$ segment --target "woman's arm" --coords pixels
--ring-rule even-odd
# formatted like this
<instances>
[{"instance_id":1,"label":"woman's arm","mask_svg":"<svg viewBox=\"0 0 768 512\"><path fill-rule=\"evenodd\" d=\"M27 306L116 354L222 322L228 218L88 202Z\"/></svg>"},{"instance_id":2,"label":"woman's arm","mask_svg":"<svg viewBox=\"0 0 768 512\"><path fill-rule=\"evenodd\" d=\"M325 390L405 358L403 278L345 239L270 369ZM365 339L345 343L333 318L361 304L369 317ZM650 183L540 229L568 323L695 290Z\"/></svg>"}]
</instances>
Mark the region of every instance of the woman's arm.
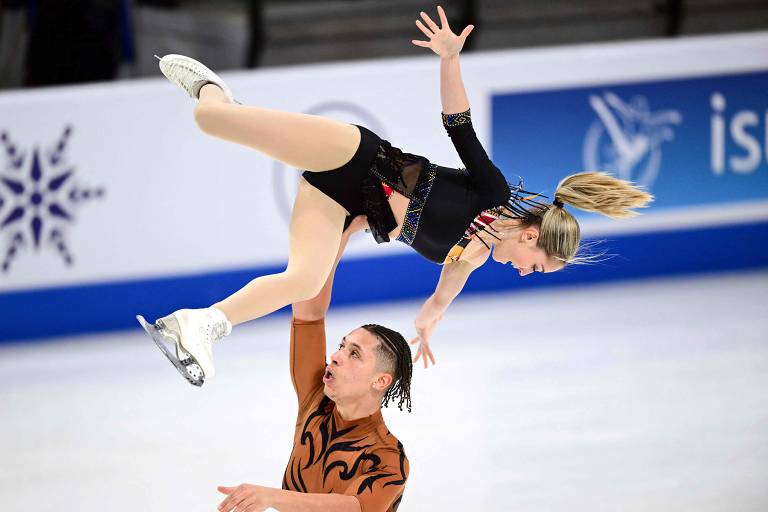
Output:
<instances>
[{"instance_id":1,"label":"woman's arm","mask_svg":"<svg viewBox=\"0 0 768 512\"><path fill-rule=\"evenodd\" d=\"M436 314L442 315L455 298L459 295L471 273L475 270L475 267L465 260L460 260L455 262L444 265L437 285L435 291L427 301L429 308L433 310Z\"/></svg>"},{"instance_id":2,"label":"woman's arm","mask_svg":"<svg viewBox=\"0 0 768 512\"><path fill-rule=\"evenodd\" d=\"M417 27L428 37L429 41L412 40L415 45L428 48L441 57L440 70L440 90L443 116L443 124L461 160L474 181L474 188L487 196L488 207L497 206L506 202L510 195L504 175L492 162L477 137L472 124L468 101L461 74L459 55L467 36L471 33L473 26L469 24L458 37L450 30L443 8L437 7L442 27L438 27L425 12L421 12L422 20L416 21Z\"/></svg>"},{"instance_id":3,"label":"woman's arm","mask_svg":"<svg viewBox=\"0 0 768 512\"><path fill-rule=\"evenodd\" d=\"M440 87L442 110L444 114L453 114L465 112L469 109L469 103L462 80L460 67L459 54L447 57L441 57L440 70Z\"/></svg>"},{"instance_id":4,"label":"woman's arm","mask_svg":"<svg viewBox=\"0 0 768 512\"><path fill-rule=\"evenodd\" d=\"M417 333L417 337L411 340L411 344L420 343L413 362L417 362L422 357L424 366L428 367L430 361L435 365L435 359L430 347L429 343L432 332L446 310L463 289L471 273L486 261L490 253L489 252L477 258L466 260L460 260L444 265L435 291L427 300L422 307L415 321L415 326Z\"/></svg>"},{"instance_id":5,"label":"woman's arm","mask_svg":"<svg viewBox=\"0 0 768 512\"><path fill-rule=\"evenodd\" d=\"M467 37L472 31L475 26L469 25L458 36L451 31L446 15L442 7L437 6L438 13L442 27L439 27L423 10L420 14L424 21L417 20L416 25L429 39L429 41L411 40L414 45L429 48L441 58L441 99L443 114L449 114L461 113L469 109L469 104L461 77L459 61L459 54Z\"/></svg>"}]
</instances>

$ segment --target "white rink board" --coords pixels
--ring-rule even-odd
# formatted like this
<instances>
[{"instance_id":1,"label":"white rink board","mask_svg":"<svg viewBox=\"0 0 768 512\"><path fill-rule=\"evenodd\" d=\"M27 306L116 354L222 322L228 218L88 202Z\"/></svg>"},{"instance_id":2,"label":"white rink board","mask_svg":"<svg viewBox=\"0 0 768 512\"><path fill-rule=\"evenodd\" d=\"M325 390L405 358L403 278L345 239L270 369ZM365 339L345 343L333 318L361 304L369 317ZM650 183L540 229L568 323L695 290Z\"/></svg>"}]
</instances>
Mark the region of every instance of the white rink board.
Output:
<instances>
[{"instance_id":1,"label":"white rink board","mask_svg":"<svg viewBox=\"0 0 768 512\"><path fill-rule=\"evenodd\" d=\"M0 291L144 278L284 263L287 252L285 208L291 200L293 177L276 171L273 161L248 149L209 138L196 129L191 112L193 103L181 92L161 78L116 83L0 93L0 127L23 152L37 146L44 152L55 144L68 124L74 129L64 154L66 169L71 167L82 186L104 187L105 196L74 209L75 222L65 228L67 244L77 263L68 268L55 250L24 250L0 281ZM222 73L241 102L276 109L320 113L371 127L395 145L444 165L461 164L440 124L439 59L431 56ZM550 88L597 83L742 71L768 68L768 32L739 35L468 54L461 59L477 131L483 142L488 138L488 101L492 92ZM407 251L401 243L377 247L372 239L359 237L349 250L351 255ZM758 217L766 217L765 204L757 204ZM623 229L631 230L640 224L627 223ZM585 226L584 233L601 228Z\"/></svg>"}]
</instances>

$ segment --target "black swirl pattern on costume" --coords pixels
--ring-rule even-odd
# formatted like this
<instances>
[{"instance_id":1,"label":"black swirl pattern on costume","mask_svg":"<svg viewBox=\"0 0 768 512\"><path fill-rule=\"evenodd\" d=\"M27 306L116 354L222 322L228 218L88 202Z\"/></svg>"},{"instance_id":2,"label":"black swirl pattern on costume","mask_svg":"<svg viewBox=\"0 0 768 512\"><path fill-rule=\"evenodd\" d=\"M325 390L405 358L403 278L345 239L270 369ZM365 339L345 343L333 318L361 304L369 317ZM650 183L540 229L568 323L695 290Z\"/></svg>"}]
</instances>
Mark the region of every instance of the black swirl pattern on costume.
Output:
<instances>
[{"instance_id":1,"label":"black swirl pattern on costume","mask_svg":"<svg viewBox=\"0 0 768 512\"><path fill-rule=\"evenodd\" d=\"M373 492L373 483L378 480L390 476L394 475L391 473L378 473L370 476L364 479L361 483L357 491L358 495L362 494L367 487L370 492Z\"/></svg>"},{"instance_id":2,"label":"black swirl pattern on costume","mask_svg":"<svg viewBox=\"0 0 768 512\"><path fill-rule=\"evenodd\" d=\"M400 479L388 482L383 485L385 487L391 485L404 485L406 481L405 468L405 462L406 458L404 450L402 443L398 441L399 458L400 466Z\"/></svg>"},{"instance_id":3,"label":"black swirl pattern on costume","mask_svg":"<svg viewBox=\"0 0 768 512\"><path fill-rule=\"evenodd\" d=\"M351 470L346 462L339 460L332 463L325 468L324 475L324 483L331 472L336 468L341 468L339 471L337 476L342 480L349 480L356 476L362 462L369 462L372 464L370 471L378 470L380 459L377 455L373 454L361 453L356 459L353 464Z\"/></svg>"},{"instance_id":4,"label":"black swirl pattern on costume","mask_svg":"<svg viewBox=\"0 0 768 512\"><path fill-rule=\"evenodd\" d=\"M363 450L372 446L372 444L368 444L360 446L356 446L356 442L357 443L364 440L365 438L353 440L350 441L340 442L331 445L323 456L323 468L325 468L329 457L332 453L339 451L350 452L357 452Z\"/></svg>"},{"instance_id":5,"label":"black swirl pattern on costume","mask_svg":"<svg viewBox=\"0 0 768 512\"><path fill-rule=\"evenodd\" d=\"M327 414L326 409L331 402L332 401L325 396L319 403L317 408L309 415L302 429L301 444L303 446L309 444L309 459L304 469L308 468L314 462L314 438L308 430L308 428L313 419Z\"/></svg>"},{"instance_id":6,"label":"black swirl pattern on costume","mask_svg":"<svg viewBox=\"0 0 768 512\"><path fill-rule=\"evenodd\" d=\"M301 475L300 461L297 465L296 477L298 478L298 483L294 475L294 463L292 460L291 465L291 471L290 469L291 476L291 480L293 484L294 488L298 489L302 492L307 492L306 484L304 482Z\"/></svg>"},{"instance_id":7,"label":"black swirl pattern on costume","mask_svg":"<svg viewBox=\"0 0 768 512\"><path fill-rule=\"evenodd\" d=\"M333 414L333 402L325 396L307 417L302 427L300 438L301 445L306 447L309 453L306 462L292 457L284 475L282 485L283 489L310 493L301 473L317 463L321 465L323 487L330 480L349 481L361 476L365 477L355 490L359 496L367 490L373 493L373 486L379 480L383 487L394 485L404 485L406 480L405 468L406 458L402 444L398 440L397 448L399 452L399 472L389 472L386 468L381 466L381 458L376 454L368 451L376 444L370 441L369 433L362 433L351 439L343 437L355 431L357 425L346 428L339 429ZM349 462L350 458L333 460L333 454L352 453L357 454L353 462ZM316 439L318 432L320 439ZM397 505L401 500L399 496Z\"/></svg>"}]
</instances>

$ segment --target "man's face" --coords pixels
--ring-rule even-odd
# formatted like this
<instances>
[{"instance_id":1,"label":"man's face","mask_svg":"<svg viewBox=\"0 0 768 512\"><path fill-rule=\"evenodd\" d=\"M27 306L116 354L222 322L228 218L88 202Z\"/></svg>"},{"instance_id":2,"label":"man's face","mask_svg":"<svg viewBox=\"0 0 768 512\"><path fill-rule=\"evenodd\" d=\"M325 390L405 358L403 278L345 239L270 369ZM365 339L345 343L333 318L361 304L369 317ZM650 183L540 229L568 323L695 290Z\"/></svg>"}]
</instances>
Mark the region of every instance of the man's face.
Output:
<instances>
[{"instance_id":1,"label":"man's face","mask_svg":"<svg viewBox=\"0 0 768 512\"><path fill-rule=\"evenodd\" d=\"M391 380L390 375L380 371L377 365L379 340L373 334L362 328L358 328L347 335L343 338L338 349L330 358L330 363L327 367L323 378L325 395L337 402L346 403L356 401L373 393L382 393Z\"/></svg>"}]
</instances>

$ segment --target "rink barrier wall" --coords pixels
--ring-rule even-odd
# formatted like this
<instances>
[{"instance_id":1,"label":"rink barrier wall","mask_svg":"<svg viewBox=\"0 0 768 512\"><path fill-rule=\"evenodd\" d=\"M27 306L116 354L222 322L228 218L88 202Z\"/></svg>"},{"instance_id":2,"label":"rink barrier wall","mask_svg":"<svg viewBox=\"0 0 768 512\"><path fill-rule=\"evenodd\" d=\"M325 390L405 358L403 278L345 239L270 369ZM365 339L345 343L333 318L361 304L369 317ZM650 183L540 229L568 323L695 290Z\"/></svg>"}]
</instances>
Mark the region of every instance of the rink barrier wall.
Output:
<instances>
[{"instance_id":1,"label":"rink barrier wall","mask_svg":"<svg viewBox=\"0 0 768 512\"><path fill-rule=\"evenodd\" d=\"M259 267L222 272L95 284L0 294L0 310L8 321L0 322L0 344L39 340L49 337L127 329L140 329L133 315L138 314L154 319L180 307L205 307L231 293L256 276L282 271L283 267ZM632 279L696 274L727 270L734 271L768 267L768 252L764 249L768 236L768 221L744 224L702 228L691 230L609 236L601 240L601 248L616 255L599 264L574 266L552 274L534 274L521 278L510 267L490 262L471 275L464 293L514 291ZM441 268L412 253L393 256L343 260L338 269L333 292L333 307L426 297L433 291Z\"/></svg>"},{"instance_id":2,"label":"rink barrier wall","mask_svg":"<svg viewBox=\"0 0 768 512\"><path fill-rule=\"evenodd\" d=\"M4 92L0 94L0 339L6 342L132 328L137 313L153 318L182 307L202 307L222 298L256 276L282 270L288 243L288 222L299 173L253 151L209 137L194 125L191 100L157 74L158 78ZM657 198L639 219L601 224L605 219L576 212L585 238L606 239L605 251L618 255L599 265L574 267L546 276L517 277L512 269L491 263L472 276L466 291L474 293L765 267L768 208L768 32L472 53L462 56L462 70L478 137L509 181L517 183L522 173L526 188L548 195L563 175L582 170L607 170L646 186ZM427 156L434 164L463 166L440 121L439 58L415 48L414 57L275 68L222 73L240 102L280 110L317 114L368 127L403 150ZM424 298L433 291L441 267L427 263L402 244L376 245L371 236L351 239L336 280L335 305ZM409 76L409 87L402 87L402 76Z\"/></svg>"}]
</instances>

